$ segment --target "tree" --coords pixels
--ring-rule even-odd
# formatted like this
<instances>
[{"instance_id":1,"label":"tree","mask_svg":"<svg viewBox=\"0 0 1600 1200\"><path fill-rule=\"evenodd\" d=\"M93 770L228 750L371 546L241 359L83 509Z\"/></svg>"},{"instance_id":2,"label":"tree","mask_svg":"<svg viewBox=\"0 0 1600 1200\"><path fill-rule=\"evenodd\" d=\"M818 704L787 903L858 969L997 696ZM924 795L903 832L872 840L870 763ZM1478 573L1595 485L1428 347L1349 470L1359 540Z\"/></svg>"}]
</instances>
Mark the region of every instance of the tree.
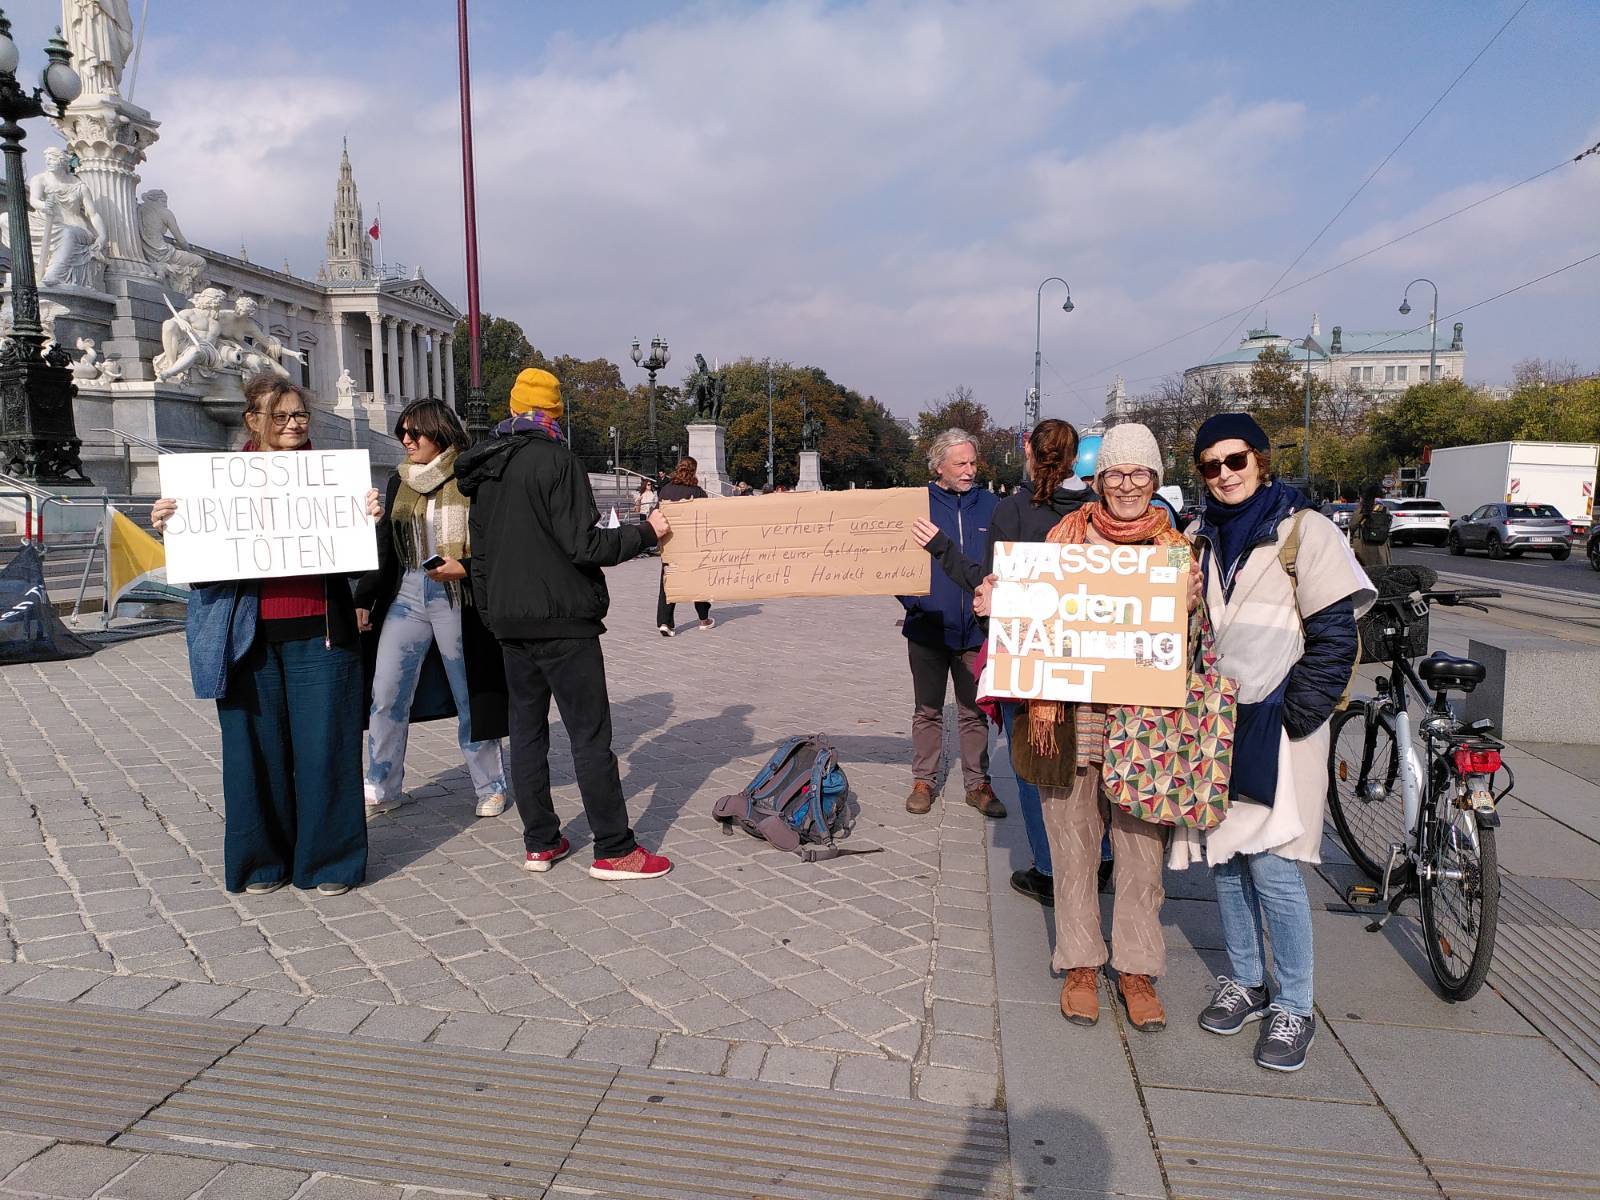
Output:
<instances>
[{"instance_id":1,"label":"tree","mask_svg":"<svg viewBox=\"0 0 1600 1200\"><path fill-rule=\"evenodd\" d=\"M517 374L527 366L543 365L517 322L484 313L480 319L482 381L491 420L498 421L506 416L510 391ZM456 382L458 411L464 412L470 380L470 340L467 321L463 320L456 325L453 347L453 362Z\"/></svg>"},{"instance_id":2,"label":"tree","mask_svg":"<svg viewBox=\"0 0 1600 1200\"><path fill-rule=\"evenodd\" d=\"M1219 377L1188 380L1180 376L1170 376L1160 382L1153 392L1135 398L1129 411L1130 419L1148 426L1165 453L1165 481L1191 490L1199 484L1193 465L1193 447L1197 430L1207 419L1222 412L1237 411L1244 406L1243 398L1230 379Z\"/></svg>"}]
</instances>

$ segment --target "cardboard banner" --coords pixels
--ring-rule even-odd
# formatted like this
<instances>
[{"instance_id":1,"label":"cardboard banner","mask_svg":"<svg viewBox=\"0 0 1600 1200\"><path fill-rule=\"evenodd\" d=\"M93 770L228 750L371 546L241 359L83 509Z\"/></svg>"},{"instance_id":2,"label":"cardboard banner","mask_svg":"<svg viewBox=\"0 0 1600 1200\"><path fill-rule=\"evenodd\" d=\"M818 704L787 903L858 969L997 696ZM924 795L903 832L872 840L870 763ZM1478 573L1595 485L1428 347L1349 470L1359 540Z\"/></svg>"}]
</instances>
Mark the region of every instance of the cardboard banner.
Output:
<instances>
[{"instance_id":1,"label":"cardboard banner","mask_svg":"<svg viewBox=\"0 0 1600 1200\"><path fill-rule=\"evenodd\" d=\"M1192 555L1189 547L1072 545L1003 542L996 545L987 660L978 691L995 697L1171 707L1184 704L1187 691L1187 571Z\"/></svg>"},{"instance_id":2,"label":"cardboard banner","mask_svg":"<svg viewBox=\"0 0 1600 1200\"><path fill-rule=\"evenodd\" d=\"M170 454L159 457L161 494L179 503L164 532L168 582L174 583L358 572L377 569L375 523L366 510L366 496L371 487L370 459L366 450L309 451Z\"/></svg>"},{"instance_id":3,"label":"cardboard banner","mask_svg":"<svg viewBox=\"0 0 1600 1200\"><path fill-rule=\"evenodd\" d=\"M662 503L673 532L661 546L668 602L774 598L928 594L932 556L910 536L913 523L930 515L925 487L714 498Z\"/></svg>"}]
</instances>

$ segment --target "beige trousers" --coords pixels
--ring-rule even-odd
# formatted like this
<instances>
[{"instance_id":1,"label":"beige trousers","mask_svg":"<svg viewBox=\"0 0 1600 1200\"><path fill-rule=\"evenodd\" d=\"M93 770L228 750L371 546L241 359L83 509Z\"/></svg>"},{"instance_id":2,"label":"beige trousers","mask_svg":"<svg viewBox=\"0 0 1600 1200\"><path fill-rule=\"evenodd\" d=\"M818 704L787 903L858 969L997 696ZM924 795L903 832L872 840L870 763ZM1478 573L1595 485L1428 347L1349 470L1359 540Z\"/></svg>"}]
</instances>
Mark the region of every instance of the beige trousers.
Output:
<instances>
[{"instance_id":1,"label":"beige trousers","mask_svg":"<svg viewBox=\"0 0 1600 1200\"><path fill-rule=\"evenodd\" d=\"M1097 882L1105 820L1110 815L1115 887L1110 964L1120 973L1160 976L1166 967L1166 949L1159 916L1164 898L1163 864L1166 828L1138 820L1119 808L1111 807L1101 793L1099 769L1079 770L1073 788L1040 787L1040 791L1054 874L1056 938L1053 966L1056 971L1101 966L1108 958L1102 927Z\"/></svg>"}]
</instances>

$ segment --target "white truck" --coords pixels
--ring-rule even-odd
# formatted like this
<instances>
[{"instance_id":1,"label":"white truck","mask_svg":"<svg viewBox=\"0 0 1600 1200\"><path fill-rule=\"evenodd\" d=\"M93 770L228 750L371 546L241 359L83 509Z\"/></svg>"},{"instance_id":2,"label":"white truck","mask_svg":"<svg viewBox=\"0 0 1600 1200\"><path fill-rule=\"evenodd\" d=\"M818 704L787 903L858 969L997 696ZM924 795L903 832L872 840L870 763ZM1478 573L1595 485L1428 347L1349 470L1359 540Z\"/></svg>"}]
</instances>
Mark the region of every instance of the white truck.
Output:
<instances>
[{"instance_id":1,"label":"white truck","mask_svg":"<svg viewBox=\"0 0 1600 1200\"><path fill-rule=\"evenodd\" d=\"M1570 521L1579 539L1589 530L1593 514L1597 469L1600 464L1600 444L1515 441L1446 448L1432 451L1426 477L1426 497L1441 501L1454 519L1466 516L1481 505L1498 502L1551 504Z\"/></svg>"}]
</instances>

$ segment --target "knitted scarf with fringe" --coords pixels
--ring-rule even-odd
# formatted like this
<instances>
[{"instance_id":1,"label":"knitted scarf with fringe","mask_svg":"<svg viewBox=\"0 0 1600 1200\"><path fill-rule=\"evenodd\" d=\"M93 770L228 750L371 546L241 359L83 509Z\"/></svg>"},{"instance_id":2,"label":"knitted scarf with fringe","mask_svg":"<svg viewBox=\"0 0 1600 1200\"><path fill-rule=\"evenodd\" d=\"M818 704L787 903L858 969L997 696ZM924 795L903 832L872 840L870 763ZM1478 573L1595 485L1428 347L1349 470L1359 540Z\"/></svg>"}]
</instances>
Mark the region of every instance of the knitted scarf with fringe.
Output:
<instances>
[{"instance_id":1,"label":"knitted scarf with fringe","mask_svg":"<svg viewBox=\"0 0 1600 1200\"><path fill-rule=\"evenodd\" d=\"M458 451L451 447L426 464L401 463L397 470L400 481L390 515L395 545L406 570L419 568L423 555L422 521L429 519L428 498L434 499L428 541L433 553L460 560L468 557L470 551L468 533L469 504L456 485L454 471ZM461 595L460 583L444 584L452 605Z\"/></svg>"},{"instance_id":2,"label":"knitted scarf with fringe","mask_svg":"<svg viewBox=\"0 0 1600 1200\"><path fill-rule=\"evenodd\" d=\"M1090 525L1100 539L1119 545L1153 544L1163 546L1186 544L1186 539L1172 527L1165 509L1152 506L1138 518L1127 520L1116 518L1100 501L1086 505L1065 516L1047 535L1047 541L1062 544L1083 544L1089 542ZM1103 761L1106 722L1104 705L1078 704L1074 713L1078 766L1085 767ZM1065 715L1065 702L1045 700L1028 701L1029 736L1032 749L1042 757L1051 757L1059 752L1054 729Z\"/></svg>"}]
</instances>

